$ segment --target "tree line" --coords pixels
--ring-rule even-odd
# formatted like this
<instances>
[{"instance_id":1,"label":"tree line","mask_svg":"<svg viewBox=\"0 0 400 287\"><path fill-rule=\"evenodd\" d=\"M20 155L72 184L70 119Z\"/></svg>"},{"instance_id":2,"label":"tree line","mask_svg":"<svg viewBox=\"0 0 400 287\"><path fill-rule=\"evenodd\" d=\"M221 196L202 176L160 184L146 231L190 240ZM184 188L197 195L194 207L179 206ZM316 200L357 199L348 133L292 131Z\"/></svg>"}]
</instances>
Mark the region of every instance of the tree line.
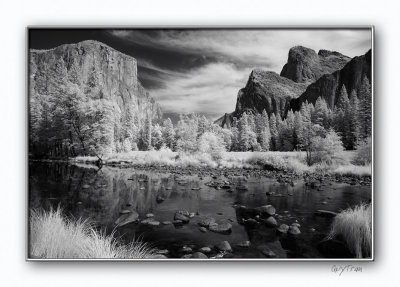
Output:
<instances>
[{"instance_id":1,"label":"tree line","mask_svg":"<svg viewBox=\"0 0 400 287\"><path fill-rule=\"evenodd\" d=\"M174 151L191 152L200 151L214 153L216 157L220 151L283 151L304 150L311 153L323 145L334 148L356 149L359 144L371 136L372 101L370 84L367 78L363 79L360 89L348 92L343 85L335 106L331 109L322 97L318 98L315 104L304 102L299 111L289 110L285 116L278 114L268 115L265 110L261 113L244 112L240 118L234 118L230 129L223 128L205 117L196 114L182 115L175 127L169 118L163 121L155 119L150 109L140 118L132 105L124 105L123 110L108 98L103 96L98 88L98 73L92 68L86 83L81 83L77 71L76 63L72 63L68 72L61 58L53 67L41 67L35 74L35 86L31 88L30 115L30 152L46 157L89 155L94 155L100 158L110 154L135 150L157 150L165 147ZM46 69L51 69L51 77Z\"/></svg>"}]
</instances>

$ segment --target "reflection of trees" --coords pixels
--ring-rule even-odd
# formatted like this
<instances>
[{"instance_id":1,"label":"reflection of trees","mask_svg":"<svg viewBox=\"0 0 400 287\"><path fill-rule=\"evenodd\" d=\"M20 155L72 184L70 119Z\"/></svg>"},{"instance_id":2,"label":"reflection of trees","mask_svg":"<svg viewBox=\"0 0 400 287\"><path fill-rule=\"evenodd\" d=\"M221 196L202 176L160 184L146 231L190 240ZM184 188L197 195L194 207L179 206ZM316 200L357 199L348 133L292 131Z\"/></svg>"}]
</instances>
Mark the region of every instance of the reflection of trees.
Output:
<instances>
[{"instance_id":1,"label":"reflection of trees","mask_svg":"<svg viewBox=\"0 0 400 287\"><path fill-rule=\"evenodd\" d=\"M197 188L199 183L188 181L187 185L181 186L175 181L174 177L168 174L162 174L151 172L139 172L128 169L121 169L109 167L93 168L63 164L56 165L50 164L44 164L40 168L36 164L30 171L30 203L36 207L44 207L49 204L49 198L55 198L54 202L50 202L55 207L59 202L66 213L78 218L89 218L101 225L111 225L119 216L120 211L124 209L136 210L143 218L146 213L155 211L158 204L169 204L167 203L157 203L157 196L160 195L165 199L176 197L181 199L202 197L204 191L192 190L192 186Z\"/></svg>"}]
</instances>

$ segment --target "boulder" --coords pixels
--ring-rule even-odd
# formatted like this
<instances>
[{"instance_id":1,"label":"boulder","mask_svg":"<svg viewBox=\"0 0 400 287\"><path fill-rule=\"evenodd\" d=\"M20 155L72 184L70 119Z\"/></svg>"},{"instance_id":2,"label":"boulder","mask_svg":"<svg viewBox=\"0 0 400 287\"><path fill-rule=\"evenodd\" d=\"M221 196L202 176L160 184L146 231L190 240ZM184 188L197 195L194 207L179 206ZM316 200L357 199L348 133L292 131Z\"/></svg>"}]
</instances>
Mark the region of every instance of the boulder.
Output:
<instances>
[{"instance_id":1,"label":"boulder","mask_svg":"<svg viewBox=\"0 0 400 287\"><path fill-rule=\"evenodd\" d=\"M216 246L216 247L219 251L232 252L232 250L231 246L228 241L223 241L219 243Z\"/></svg>"},{"instance_id":2,"label":"boulder","mask_svg":"<svg viewBox=\"0 0 400 287\"><path fill-rule=\"evenodd\" d=\"M190 214L187 210L178 210L174 213L181 214L188 217Z\"/></svg>"},{"instance_id":3,"label":"boulder","mask_svg":"<svg viewBox=\"0 0 400 287\"><path fill-rule=\"evenodd\" d=\"M147 218L154 217L154 214L152 213L147 213L146 216Z\"/></svg>"},{"instance_id":4,"label":"boulder","mask_svg":"<svg viewBox=\"0 0 400 287\"><path fill-rule=\"evenodd\" d=\"M123 226L128 224L134 222L138 221L139 217L139 214L135 211L131 211L131 213L125 214L119 217L115 222L116 225L119 226Z\"/></svg>"},{"instance_id":5,"label":"boulder","mask_svg":"<svg viewBox=\"0 0 400 287\"><path fill-rule=\"evenodd\" d=\"M216 220L213 217L207 216L200 218L200 221L198 223L200 226L208 228L210 224L215 223Z\"/></svg>"},{"instance_id":6,"label":"boulder","mask_svg":"<svg viewBox=\"0 0 400 287\"><path fill-rule=\"evenodd\" d=\"M203 227L199 227L199 230L204 233L208 232L207 231L207 228Z\"/></svg>"},{"instance_id":7,"label":"boulder","mask_svg":"<svg viewBox=\"0 0 400 287\"><path fill-rule=\"evenodd\" d=\"M187 215L189 216L186 216L180 213L175 213L174 218L175 221L178 220L182 221L184 223L188 223L190 221L189 214Z\"/></svg>"},{"instance_id":8,"label":"boulder","mask_svg":"<svg viewBox=\"0 0 400 287\"><path fill-rule=\"evenodd\" d=\"M199 249L200 252L205 253L210 253L211 252L211 248L209 247L203 247Z\"/></svg>"},{"instance_id":9,"label":"boulder","mask_svg":"<svg viewBox=\"0 0 400 287\"><path fill-rule=\"evenodd\" d=\"M300 229L296 226L291 225L289 228L288 233L292 235L299 235L301 233Z\"/></svg>"},{"instance_id":10,"label":"boulder","mask_svg":"<svg viewBox=\"0 0 400 287\"><path fill-rule=\"evenodd\" d=\"M264 206L258 207L257 210L262 214L266 215L271 216L275 215L276 209L271 205L266 205Z\"/></svg>"},{"instance_id":11,"label":"boulder","mask_svg":"<svg viewBox=\"0 0 400 287\"><path fill-rule=\"evenodd\" d=\"M268 218L264 220L264 224L265 223L267 227L275 227L277 226L277 222L275 218L271 216L269 217Z\"/></svg>"},{"instance_id":12,"label":"boulder","mask_svg":"<svg viewBox=\"0 0 400 287\"><path fill-rule=\"evenodd\" d=\"M192 254L191 258L198 259L208 259L208 257L206 255L201 252L196 252Z\"/></svg>"},{"instance_id":13,"label":"boulder","mask_svg":"<svg viewBox=\"0 0 400 287\"><path fill-rule=\"evenodd\" d=\"M179 251L179 252L184 253L191 253L192 252L192 248L191 248L187 246L183 246Z\"/></svg>"},{"instance_id":14,"label":"boulder","mask_svg":"<svg viewBox=\"0 0 400 287\"><path fill-rule=\"evenodd\" d=\"M140 223L143 224L147 225L148 224L151 222L155 221L154 218L150 217L151 218L147 218L141 221Z\"/></svg>"},{"instance_id":15,"label":"boulder","mask_svg":"<svg viewBox=\"0 0 400 287\"><path fill-rule=\"evenodd\" d=\"M285 224L281 224L277 229L278 232L285 234L288 232L289 228L289 226Z\"/></svg>"},{"instance_id":16,"label":"boulder","mask_svg":"<svg viewBox=\"0 0 400 287\"><path fill-rule=\"evenodd\" d=\"M155 220L153 221L151 221L147 223L148 225L153 226L159 226L160 224L160 222Z\"/></svg>"},{"instance_id":17,"label":"boulder","mask_svg":"<svg viewBox=\"0 0 400 287\"><path fill-rule=\"evenodd\" d=\"M210 231L218 233L227 233L231 231L232 227L231 223L225 222L220 224L216 223L210 224L208 228L209 228Z\"/></svg>"}]
</instances>

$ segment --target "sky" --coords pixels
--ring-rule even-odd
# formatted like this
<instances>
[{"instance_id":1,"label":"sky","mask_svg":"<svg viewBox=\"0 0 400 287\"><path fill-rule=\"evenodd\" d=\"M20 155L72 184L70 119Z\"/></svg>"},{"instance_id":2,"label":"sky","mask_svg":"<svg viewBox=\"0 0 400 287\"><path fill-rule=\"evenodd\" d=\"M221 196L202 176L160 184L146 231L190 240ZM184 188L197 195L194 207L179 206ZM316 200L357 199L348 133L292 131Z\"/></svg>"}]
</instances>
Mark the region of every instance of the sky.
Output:
<instances>
[{"instance_id":1,"label":"sky","mask_svg":"<svg viewBox=\"0 0 400 287\"><path fill-rule=\"evenodd\" d=\"M234 110L239 89L245 86L250 73L255 67L279 73L286 62L289 49L294 46L300 45L313 49L317 52L321 49L337 51L350 57L358 56L366 53L371 47L371 30L355 29L200 29L117 29L113 30L97 29L32 29L29 34L29 47L36 49L49 49L63 44L79 42L85 40L97 40L135 58L138 63L138 76L143 85L161 106L163 111L169 113L193 113L203 114L210 118L215 119Z\"/></svg>"}]
</instances>

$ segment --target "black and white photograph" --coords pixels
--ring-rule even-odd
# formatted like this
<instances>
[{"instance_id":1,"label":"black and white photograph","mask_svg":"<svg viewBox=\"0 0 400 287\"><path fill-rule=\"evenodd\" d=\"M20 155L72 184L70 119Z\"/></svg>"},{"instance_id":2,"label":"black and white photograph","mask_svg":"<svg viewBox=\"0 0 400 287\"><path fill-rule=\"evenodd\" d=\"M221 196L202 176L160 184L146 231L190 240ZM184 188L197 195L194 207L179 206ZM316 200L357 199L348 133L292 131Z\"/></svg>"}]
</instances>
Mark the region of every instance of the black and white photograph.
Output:
<instances>
[{"instance_id":1,"label":"black and white photograph","mask_svg":"<svg viewBox=\"0 0 400 287\"><path fill-rule=\"evenodd\" d=\"M236 261L350 260L371 262L374 258L374 155L374 31L372 26L316 27L182 27L178 28L86 27L27 27L27 34L27 223L27 260L55 260Z\"/></svg>"}]
</instances>

